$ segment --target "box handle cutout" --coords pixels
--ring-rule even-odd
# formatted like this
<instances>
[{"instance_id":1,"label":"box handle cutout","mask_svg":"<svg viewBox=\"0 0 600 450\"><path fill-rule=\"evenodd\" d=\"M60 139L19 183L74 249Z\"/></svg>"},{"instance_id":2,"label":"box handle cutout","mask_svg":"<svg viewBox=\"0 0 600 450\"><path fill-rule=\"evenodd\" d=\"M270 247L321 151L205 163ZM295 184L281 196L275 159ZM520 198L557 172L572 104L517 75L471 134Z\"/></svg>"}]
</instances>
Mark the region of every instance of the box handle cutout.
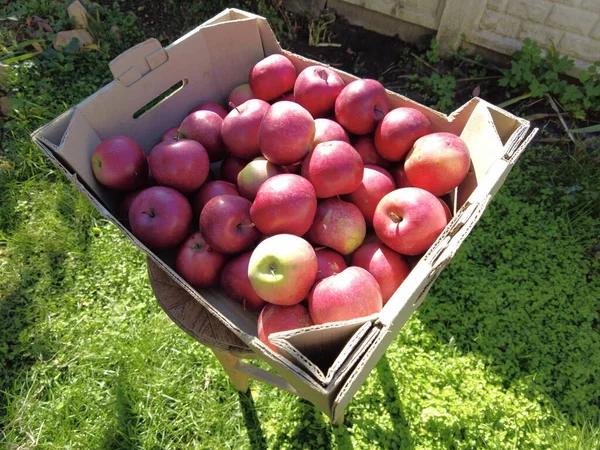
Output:
<instances>
[{"instance_id":1,"label":"box handle cutout","mask_svg":"<svg viewBox=\"0 0 600 450\"><path fill-rule=\"evenodd\" d=\"M184 78L160 94L141 108L136 111L133 115L133 119L137 119L170 98L183 88L188 83L188 79Z\"/></svg>"}]
</instances>

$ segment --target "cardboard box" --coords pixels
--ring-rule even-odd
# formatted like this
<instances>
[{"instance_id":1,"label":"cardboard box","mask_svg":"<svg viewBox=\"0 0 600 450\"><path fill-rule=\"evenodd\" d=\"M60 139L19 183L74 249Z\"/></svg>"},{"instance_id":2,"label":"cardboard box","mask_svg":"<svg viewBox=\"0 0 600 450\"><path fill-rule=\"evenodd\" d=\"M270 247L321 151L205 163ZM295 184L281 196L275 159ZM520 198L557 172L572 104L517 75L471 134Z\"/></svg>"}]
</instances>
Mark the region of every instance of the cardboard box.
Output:
<instances>
[{"instance_id":1,"label":"cardboard box","mask_svg":"<svg viewBox=\"0 0 600 450\"><path fill-rule=\"evenodd\" d=\"M109 64L115 80L32 134L32 139L106 218L112 222L184 289L213 314L255 352L256 357L265 361L285 380L281 386L308 400L334 420L342 415L344 409L398 332L422 301L427 291L469 233L533 136L529 123L478 98L473 99L448 117L389 91L389 98L393 107L410 106L421 110L431 121L435 131L448 131L460 135L470 147L472 158L472 171L452 195L454 217L433 246L415 265L409 276L379 314L353 321L329 324L272 335L271 339L280 350L279 354L272 352L256 338L256 316L245 312L240 305L226 297L220 289L195 290L173 271L173 252L153 252L136 239L116 217L118 198L96 182L91 171L90 156L98 143L111 136L124 134L138 140L148 153L166 129L178 125L195 105L204 101L224 102L228 94L235 86L246 82L250 68L265 56L275 53L285 53L293 62L299 72L307 66L319 63L282 50L266 20L259 16L235 9L227 9L165 48L155 39L148 40L128 50ZM178 83L180 88L146 111L144 106ZM352 75L338 71L347 83L357 78Z\"/></svg>"}]
</instances>

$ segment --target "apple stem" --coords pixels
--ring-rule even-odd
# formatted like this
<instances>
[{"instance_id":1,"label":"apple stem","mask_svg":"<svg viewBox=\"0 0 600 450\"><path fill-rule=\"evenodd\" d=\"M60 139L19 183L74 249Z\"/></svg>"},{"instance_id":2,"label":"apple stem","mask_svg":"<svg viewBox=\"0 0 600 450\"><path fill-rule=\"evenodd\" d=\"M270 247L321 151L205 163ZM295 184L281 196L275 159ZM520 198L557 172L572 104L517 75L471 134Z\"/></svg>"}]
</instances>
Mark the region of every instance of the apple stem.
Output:
<instances>
[{"instance_id":1,"label":"apple stem","mask_svg":"<svg viewBox=\"0 0 600 450\"><path fill-rule=\"evenodd\" d=\"M400 223L402 220L402 218L393 212L390 212L390 216L395 223Z\"/></svg>"},{"instance_id":2,"label":"apple stem","mask_svg":"<svg viewBox=\"0 0 600 450\"><path fill-rule=\"evenodd\" d=\"M145 211L146 210L142 211L141 210L141 214L145 214L149 216L150 218L154 218L156 214L155 213L153 210Z\"/></svg>"},{"instance_id":3,"label":"apple stem","mask_svg":"<svg viewBox=\"0 0 600 450\"><path fill-rule=\"evenodd\" d=\"M179 140L183 138L184 136L183 137L183 132L179 129L178 128L177 134L175 136L175 140Z\"/></svg>"},{"instance_id":4,"label":"apple stem","mask_svg":"<svg viewBox=\"0 0 600 450\"><path fill-rule=\"evenodd\" d=\"M237 107L233 102L229 102L229 106L233 109L234 109L240 114L241 114L240 110Z\"/></svg>"}]
</instances>

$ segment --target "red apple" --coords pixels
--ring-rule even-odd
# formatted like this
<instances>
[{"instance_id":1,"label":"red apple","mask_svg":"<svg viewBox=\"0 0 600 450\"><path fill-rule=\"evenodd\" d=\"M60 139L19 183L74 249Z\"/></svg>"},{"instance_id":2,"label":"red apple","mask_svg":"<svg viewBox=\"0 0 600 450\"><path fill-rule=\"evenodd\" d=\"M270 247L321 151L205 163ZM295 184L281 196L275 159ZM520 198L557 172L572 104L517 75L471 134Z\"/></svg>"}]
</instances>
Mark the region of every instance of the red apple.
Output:
<instances>
[{"instance_id":1,"label":"red apple","mask_svg":"<svg viewBox=\"0 0 600 450\"><path fill-rule=\"evenodd\" d=\"M300 304L289 306L283 306L272 304L267 304L261 312L258 319L258 337L265 345L275 352L277 352L277 348L268 340L270 334L280 332L292 330L312 326L313 323L310 317L308 309L304 306Z\"/></svg>"},{"instance_id":2,"label":"red apple","mask_svg":"<svg viewBox=\"0 0 600 450\"><path fill-rule=\"evenodd\" d=\"M198 189L206 180L208 176L210 167L210 163L208 155L204 147L197 141L186 139L166 141L157 144L151 151L149 157L149 165L152 175L158 184L171 187L181 192L188 193Z\"/></svg>"},{"instance_id":3,"label":"red apple","mask_svg":"<svg viewBox=\"0 0 600 450\"><path fill-rule=\"evenodd\" d=\"M261 60L253 66L249 74L249 85L251 90L256 98L266 101L274 100L278 97L293 89L297 74L294 66L288 58L281 54L273 54Z\"/></svg>"},{"instance_id":4,"label":"red apple","mask_svg":"<svg viewBox=\"0 0 600 450\"><path fill-rule=\"evenodd\" d=\"M361 157L365 165L374 165L379 166L385 169L389 168L391 166L391 162L387 160L377 153L374 142L374 138L372 134L368 134L370 135L354 136L351 140L352 145Z\"/></svg>"},{"instance_id":5,"label":"red apple","mask_svg":"<svg viewBox=\"0 0 600 450\"><path fill-rule=\"evenodd\" d=\"M248 83L246 83L238 86L231 91L228 97L228 104L232 109L237 106L241 105L247 101L255 98L250 87Z\"/></svg>"},{"instance_id":6,"label":"red apple","mask_svg":"<svg viewBox=\"0 0 600 450\"><path fill-rule=\"evenodd\" d=\"M316 213L317 200L314 188L310 182L301 176L293 174L281 174L268 179L260 187L250 210L251 219L261 233L268 235L283 234L291 234L299 236L303 236L310 228Z\"/></svg>"},{"instance_id":7,"label":"red apple","mask_svg":"<svg viewBox=\"0 0 600 450\"><path fill-rule=\"evenodd\" d=\"M390 173L394 179L395 183L397 189L408 187L413 187L408 180L406 176L406 173L404 169L404 163L402 162L397 165L394 168L390 169Z\"/></svg>"},{"instance_id":8,"label":"red apple","mask_svg":"<svg viewBox=\"0 0 600 450\"><path fill-rule=\"evenodd\" d=\"M199 217L201 211L208 201L217 196L222 195L239 195L238 189L234 184L220 180L205 182L194 195L191 203L193 211L195 217Z\"/></svg>"},{"instance_id":9,"label":"red apple","mask_svg":"<svg viewBox=\"0 0 600 450\"><path fill-rule=\"evenodd\" d=\"M225 158L221 164L220 171L220 179L227 182L237 185L237 178L240 171L248 164L249 160L243 159L230 155Z\"/></svg>"},{"instance_id":10,"label":"red apple","mask_svg":"<svg viewBox=\"0 0 600 450\"><path fill-rule=\"evenodd\" d=\"M386 170L376 166L366 165L364 169L362 182L357 189L348 195L344 196L344 200L348 201L356 205L364 216L367 226L371 226L375 210L380 200L387 194L395 189L395 184L393 178Z\"/></svg>"},{"instance_id":11,"label":"red apple","mask_svg":"<svg viewBox=\"0 0 600 450\"><path fill-rule=\"evenodd\" d=\"M417 140L406 157L404 167L407 178L412 185L426 190L437 196L443 195L450 192L464 180L469 170L471 163L469 150L465 142L457 135L445 132L439 132L427 135Z\"/></svg>"},{"instance_id":12,"label":"red apple","mask_svg":"<svg viewBox=\"0 0 600 450\"><path fill-rule=\"evenodd\" d=\"M443 199L438 197L444 208L446 216L447 222L449 223L453 216L450 208L447 202Z\"/></svg>"},{"instance_id":13,"label":"red apple","mask_svg":"<svg viewBox=\"0 0 600 450\"><path fill-rule=\"evenodd\" d=\"M175 260L175 271L193 287L197 289L218 285L220 274L227 260L226 256L216 251L208 245L200 232L196 232L192 234L183 242L178 250Z\"/></svg>"},{"instance_id":14,"label":"red apple","mask_svg":"<svg viewBox=\"0 0 600 450\"><path fill-rule=\"evenodd\" d=\"M248 163L238 174L237 185L241 196L253 201L261 185L268 179L277 175L285 173L285 170L281 167L271 163L262 157L258 157Z\"/></svg>"},{"instance_id":15,"label":"red apple","mask_svg":"<svg viewBox=\"0 0 600 450\"><path fill-rule=\"evenodd\" d=\"M335 115L337 122L350 132L354 134L362 135L370 133L374 131L377 125L390 110L390 106L385 89L382 84L375 80L371 79L360 79L352 82L345 86L338 96L335 103Z\"/></svg>"},{"instance_id":16,"label":"red apple","mask_svg":"<svg viewBox=\"0 0 600 450\"><path fill-rule=\"evenodd\" d=\"M312 145L313 150L320 143L331 141L342 141L350 144L350 140L347 132L334 120L320 118L315 120L315 134Z\"/></svg>"},{"instance_id":17,"label":"red apple","mask_svg":"<svg viewBox=\"0 0 600 450\"><path fill-rule=\"evenodd\" d=\"M267 303L257 295L249 281L248 274L248 265L252 252L249 251L236 256L227 263L221 272L220 285L228 297L242 305L245 310L249 310L257 312L261 311Z\"/></svg>"},{"instance_id":18,"label":"red apple","mask_svg":"<svg viewBox=\"0 0 600 450\"><path fill-rule=\"evenodd\" d=\"M220 195L209 200L202 210L200 216L200 229L208 244L217 251L226 254L232 254L241 252L251 247L258 239L260 234L251 221L249 213L251 202L244 197L233 195Z\"/></svg>"},{"instance_id":19,"label":"red apple","mask_svg":"<svg viewBox=\"0 0 600 450\"><path fill-rule=\"evenodd\" d=\"M257 99L251 99L234 108L228 115L223 122L221 130L223 141L233 156L245 159L251 159L261 155L259 147L259 129L264 117L270 106L267 102Z\"/></svg>"},{"instance_id":20,"label":"red apple","mask_svg":"<svg viewBox=\"0 0 600 450\"><path fill-rule=\"evenodd\" d=\"M448 223L444 209L437 197L424 189L410 187L395 190L383 197L376 209L373 220L373 227L380 240L390 248L404 255L418 255L427 251L435 241Z\"/></svg>"},{"instance_id":21,"label":"red apple","mask_svg":"<svg viewBox=\"0 0 600 450\"><path fill-rule=\"evenodd\" d=\"M317 257L318 267L317 277L315 281L317 282L332 275L339 273L348 267L342 255L335 251L327 248L320 248L315 251Z\"/></svg>"},{"instance_id":22,"label":"red apple","mask_svg":"<svg viewBox=\"0 0 600 450\"><path fill-rule=\"evenodd\" d=\"M318 201L317 210L313 223L306 236L311 243L329 247L337 251L343 255L349 255L361 245L366 235L366 226L364 218L359 209L353 204L334 197Z\"/></svg>"},{"instance_id":23,"label":"red apple","mask_svg":"<svg viewBox=\"0 0 600 450\"><path fill-rule=\"evenodd\" d=\"M341 141L332 141L319 144L312 150L302 163L302 175L313 184L318 198L326 198L353 192L360 186L363 177L364 165L356 150L348 143Z\"/></svg>"},{"instance_id":24,"label":"red apple","mask_svg":"<svg viewBox=\"0 0 600 450\"><path fill-rule=\"evenodd\" d=\"M133 202L140 192L141 192L145 189L136 189L138 190L128 192L125 196L121 202L119 206L119 218L123 221L128 221L129 211Z\"/></svg>"},{"instance_id":25,"label":"red apple","mask_svg":"<svg viewBox=\"0 0 600 450\"><path fill-rule=\"evenodd\" d=\"M276 101L287 101L296 102L293 92L291 92L286 94L285 94Z\"/></svg>"},{"instance_id":26,"label":"red apple","mask_svg":"<svg viewBox=\"0 0 600 450\"><path fill-rule=\"evenodd\" d=\"M208 111L216 113L223 120L229 112L221 105L217 103L211 102L205 102L198 105L190 111L190 114L194 112L201 111Z\"/></svg>"},{"instance_id":27,"label":"red apple","mask_svg":"<svg viewBox=\"0 0 600 450\"><path fill-rule=\"evenodd\" d=\"M369 272L375 278L381 289L383 304L385 305L406 278L410 272L410 268L408 264L402 256L380 242L373 242L364 244L355 251L352 256L351 265L361 267Z\"/></svg>"},{"instance_id":28,"label":"red apple","mask_svg":"<svg viewBox=\"0 0 600 450\"><path fill-rule=\"evenodd\" d=\"M171 140L175 140L179 139L179 127L174 127L170 128L163 134L161 138L161 142L164 141Z\"/></svg>"},{"instance_id":29,"label":"red apple","mask_svg":"<svg viewBox=\"0 0 600 450\"><path fill-rule=\"evenodd\" d=\"M408 107L399 107L389 112L378 125L375 134L375 145L378 153L385 158L391 161L398 161L402 160L413 145L417 139L432 132L432 127L430 122L425 115L416 109Z\"/></svg>"},{"instance_id":30,"label":"red apple","mask_svg":"<svg viewBox=\"0 0 600 450\"><path fill-rule=\"evenodd\" d=\"M221 131L223 120L219 115L211 111L201 110L192 113L183 120L179 128L179 133L181 137L194 140L203 145L207 152L211 162L221 161L226 155L226 150L224 146Z\"/></svg>"},{"instance_id":31,"label":"red apple","mask_svg":"<svg viewBox=\"0 0 600 450\"><path fill-rule=\"evenodd\" d=\"M315 124L311 114L295 102L281 101L272 105L265 114L259 130L259 148L265 158L274 164L285 165L293 164L302 160L311 149L315 131Z\"/></svg>"},{"instance_id":32,"label":"red apple","mask_svg":"<svg viewBox=\"0 0 600 450\"><path fill-rule=\"evenodd\" d=\"M185 239L189 232L192 218L192 210L189 202L184 195L174 189L163 186L155 186L146 189L139 193L131 205L129 212L129 223L133 234L144 244L152 248L165 249L177 246Z\"/></svg>"},{"instance_id":33,"label":"red apple","mask_svg":"<svg viewBox=\"0 0 600 450\"><path fill-rule=\"evenodd\" d=\"M289 306L299 303L306 298L315 280L318 266L314 248L304 239L295 235L285 234L279 234L267 238L256 246L252 253L249 263L248 274L252 287L259 296L270 303Z\"/></svg>"},{"instance_id":34,"label":"red apple","mask_svg":"<svg viewBox=\"0 0 600 450\"><path fill-rule=\"evenodd\" d=\"M313 321L317 325L333 322L344 321L365 317L380 312L383 304L381 290L375 278L365 269L358 267L348 267L341 272L326 278L316 283L309 296L308 302L310 315Z\"/></svg>"},{"instance_id":35,"label":"red apple","mask_svg":"<svg viewBox=\"0 0 600 450\"><path fill-rule=\"evenodd\" d=\"M299 73L294 86L294 93L295 101L306 109L315 118L325 117L333 113L336 99L346 84L337 73L326 67L316 65L307 67Z\"/></svg>"},{"instance_id":36,"label":"red apple","mask_svg":"<svg viewBox=\"0 0 600 450\"><path fill-rule=\"evenodd\" d=\"M115 136L104 140L94 149L91 158L92 171L97 181L101 184L109 188L122 191L133 190L144 186L148 178L148 165L146 156L143 149L136 140L125 136Z\"/></svg>"}]
</instances>

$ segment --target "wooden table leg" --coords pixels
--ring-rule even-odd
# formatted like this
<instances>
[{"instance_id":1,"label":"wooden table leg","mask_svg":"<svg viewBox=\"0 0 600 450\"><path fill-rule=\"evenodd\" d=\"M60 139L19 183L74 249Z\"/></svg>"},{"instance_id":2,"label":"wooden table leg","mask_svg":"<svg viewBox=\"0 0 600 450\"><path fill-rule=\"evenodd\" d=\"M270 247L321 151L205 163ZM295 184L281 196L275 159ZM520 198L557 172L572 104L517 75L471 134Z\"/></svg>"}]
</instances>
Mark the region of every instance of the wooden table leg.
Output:
<instances>
[{"instance_id":1,"label":"wooden table leg","mask_svg":"<svg viewBox=\"0 0 600 450\"><path fill-rule=\"evenodd\" d=\"M239 359L229 353L210 348L223 367L235 389L244 393L248 391L249 387L249 380L247 375L237 370L236 367Z\"/></svg>"}]
</instances>

